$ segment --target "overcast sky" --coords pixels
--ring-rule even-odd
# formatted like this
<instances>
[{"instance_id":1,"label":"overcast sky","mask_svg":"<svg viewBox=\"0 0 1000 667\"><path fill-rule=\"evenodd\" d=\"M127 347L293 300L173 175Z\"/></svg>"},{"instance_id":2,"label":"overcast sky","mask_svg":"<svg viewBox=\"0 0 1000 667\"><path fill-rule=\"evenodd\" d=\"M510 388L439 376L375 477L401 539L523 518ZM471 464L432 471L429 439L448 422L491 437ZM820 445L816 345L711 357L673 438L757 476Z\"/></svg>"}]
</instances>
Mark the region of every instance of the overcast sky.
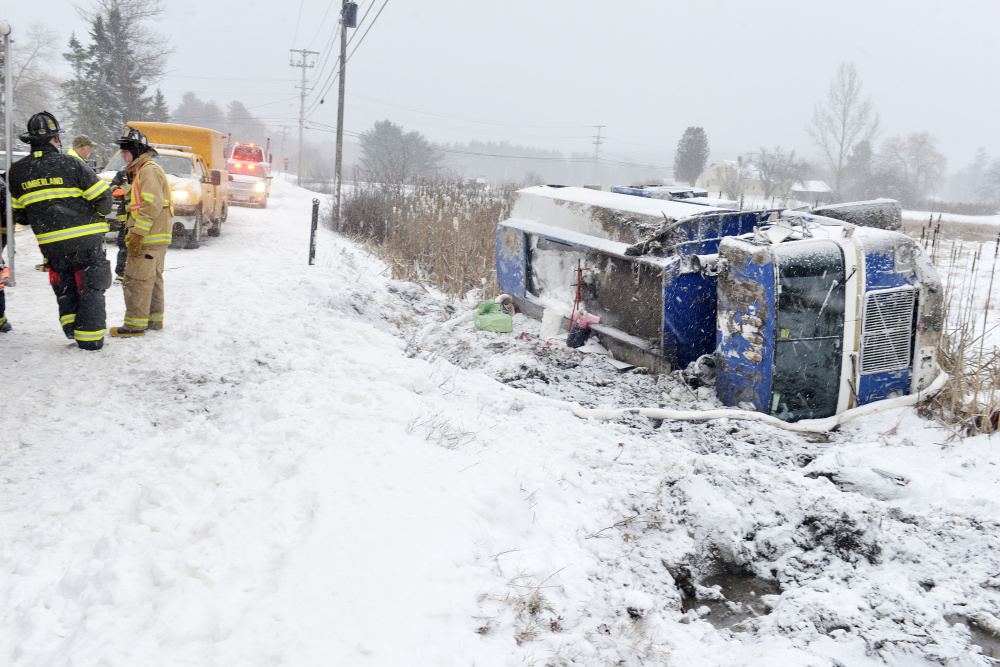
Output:
<instances>
[{"instance_id":1,"label":"overcast sky","mask_svg":"<svg viewBox=\"0 0 1000 667\"><path fill-rule=\"evenodd\" d=\"M824 98L840 61L852 61L884 124L882 138L926 130L936 137L952 172L970 163L978 147L1000 158L996 72L1000 59L1000 2L993 0L843 0L832 1L774 0L623 1L557 0L511 3L458 0L360 0L360 29L350 31L347 83L346 131L357 134L384 117L437 141L493 140L591 154L597 125L602 125L602 156L627 156L650 150L672 150L687 126L703 126L713 151L737 154L780 145L810 156L816 153L805 131L815 105ZM273 127L287 126L289 142L296 136L302 69L289 66L291 48L322 52L309 58L307 108L313 107L307 138L321 140L335 137L337 87L330 74L338 52L336 19L339 5L323 0L168 0L159 28L175 44L161 87L173 107L187 90L223 105L237 98ZM87 33L68 0L48 0L45 13L63 48L72 30ZM24 2L0 10L16 31L38 19L35 4ZM332 84L323 106L314 103L327 84Z\"/></svg>"}]
</instances>

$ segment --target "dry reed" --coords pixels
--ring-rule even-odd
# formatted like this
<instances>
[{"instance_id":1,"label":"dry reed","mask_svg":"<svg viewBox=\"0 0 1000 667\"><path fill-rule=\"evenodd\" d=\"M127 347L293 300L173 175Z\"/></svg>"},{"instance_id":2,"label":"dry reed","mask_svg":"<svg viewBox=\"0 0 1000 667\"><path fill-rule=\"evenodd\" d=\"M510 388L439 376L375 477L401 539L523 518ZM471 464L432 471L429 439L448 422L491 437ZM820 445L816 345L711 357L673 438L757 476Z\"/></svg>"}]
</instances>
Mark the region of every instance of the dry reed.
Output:
<instances>
[{"instance_id":1,"label":"dry reed","mask_svg":"<svg viewBox=\"0 0 1000 667\"><path fill-rule=\"evenodd\" d=\"M943 370L949 374L949 381L941 392L920 405L922 414L936 419L959 437L996 432L1000 427L1000 348L996 343L997 300L994 296L995 277L1000 256L1000 237L996 225L943 222L930 216L925 222L904 221L904 231L921 241L938 270L945 287L945 325L937 353L937 360Z\"/></svg>"},{"instance_id":2,"label":"dry reed","mask_svg":"<svg viewBox=\"0 0 1000 667\"><path fill-rule=\"evenodd\" d=\"M456 181L429 181L410 185L360 185L344 200L341 229L342 233L366 244L391 267L392 278L433 286L454 300L460 300L474 289L482 299L495 297L498 292L495 267L495 244L497 224L508 216L513 199L513 186L464 188Z\"/></svg>"}]
</instances>

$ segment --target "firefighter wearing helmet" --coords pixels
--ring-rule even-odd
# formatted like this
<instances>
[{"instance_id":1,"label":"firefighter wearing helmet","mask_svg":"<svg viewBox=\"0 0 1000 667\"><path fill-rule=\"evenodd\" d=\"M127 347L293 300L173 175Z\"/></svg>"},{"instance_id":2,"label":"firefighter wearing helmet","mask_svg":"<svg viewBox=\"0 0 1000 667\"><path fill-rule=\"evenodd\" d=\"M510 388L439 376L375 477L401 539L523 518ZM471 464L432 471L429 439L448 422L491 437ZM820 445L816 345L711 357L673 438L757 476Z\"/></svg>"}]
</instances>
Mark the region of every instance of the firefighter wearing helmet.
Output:
<instances>
[{"instance_id":1,"label":"firefighter wearing helmet","mask_svg":"<svg viewBox=\"0 0 1000 667\"><path fill-rule=\"evenodd\" d=\"M59 123L52 114L42 111L29 118L26 131L18 138L31 146L31 154L13 164L8 175L8 185L15 223L31 225L41 252L47 261L50 282L57 299L60 322L65 335L83 349L97 350L102 347L106 330L105 291L111 284L110 265L105 256L104 234L110 230L105 218L112 208L111 189L83 161L60 152Z\"/></svg>"},{"instance_id":2,"label":"firefighter wearing helmet","mask_svg":"<svg viewBox=\"0 0 1000 667\"><path fill-rule=\"evenodd\" d=\"M145 335L146 330L159 330L163 328L164 296L163 277L165 254L172 237L173 215L171 186L163 169L152 159L158 155L142 132L127 126L118 143L127 167L127 178L131 185L127 197L129 202L126 223L127 233L126 237L127 257L122 284L126 308L123 326L110 329L110 335L117 337L136 337Z\"/></svg>"}]
</instances>

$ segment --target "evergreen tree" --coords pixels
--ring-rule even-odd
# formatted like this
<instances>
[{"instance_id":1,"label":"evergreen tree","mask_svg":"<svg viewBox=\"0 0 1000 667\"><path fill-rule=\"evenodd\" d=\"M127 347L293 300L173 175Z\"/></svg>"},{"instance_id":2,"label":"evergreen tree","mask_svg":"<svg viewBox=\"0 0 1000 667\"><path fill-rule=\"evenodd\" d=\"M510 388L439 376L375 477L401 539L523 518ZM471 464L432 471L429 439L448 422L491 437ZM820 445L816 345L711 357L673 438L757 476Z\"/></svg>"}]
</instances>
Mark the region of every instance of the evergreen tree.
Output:
<instances>
[{"instance_id":1,"label":"evergreen tree","mask_svg":"<svg viewBox=\"0 0 1000 667\"><path fill-rule=\"evenodd\" d=\"M226 127L225 113L215 101L202 101L192 91L183 95L180 103L174 110L172 114L173 122L221 130Z\"/></svg>"},{"instance_id":2,"label":"evergreen tree","mask_svg":"<svg viewBox=\"0 0 1000 667\"><path fill-rule=\"evenodd\" d=\"M675 179L693 186L706 167L709 153L709 147L706 132L700 127L688 127L683 134L677 145L673 170Z\"/></svg>"},{"instance_id":3,"label":"evergreen tree","mask_svg":"<svg viewBox=\"0 0 1000 667\"><path fill-rule=\"evenodd\" d=\"M267 128L263 122L251 115L242 102L235 100L228 105L226 116L226 129L231 134L233 141L243 143L253 143L265 147L268 135Z\"/></svg>"},{"instance_id":4,"label":"evergreen tree","mask_svg":"<svg viewBox=\"0 0 1000 667\"><path fill-rule=\"evenodd\" d=\"M152 100L149 116L149 120L156 122L170 122L170 113L169 108L161 90L157 88Z\"/></svg>"},{"instance_id":5,"label":"evergreen tree","mask_svg":"<svg viewBox=\"0 0 1000 667\"><path fill-rule=\"evenodd\" d=\"M86 133L95 143L95 157L99 162L109 158L127 122L157 120L166 117L167 106L161 93L156 99L146 94L150 73L144 69L144 61L136 52L144 47L136 42L136 30L124 20L120 11L115 7L106 14L96 14L91 18L90 44L85 46L73 34L69 43L69 51L63 54L71 68L72 77L62 85L70 118L63 122L75 133Z\"/></svg>"},{"instance_id":6,"label":"evergreen tree","mask_svg":"<svg viewBox=\"0 0 1000 667\"><path fill-rule=\"evenodd\" d=\"M874 152L870 141L865 138L856 143L847 159L843 175L844 182L843 187L845 198L859 200L873 198L872 175L874 167Z\"/></svg>"}]
</instances>

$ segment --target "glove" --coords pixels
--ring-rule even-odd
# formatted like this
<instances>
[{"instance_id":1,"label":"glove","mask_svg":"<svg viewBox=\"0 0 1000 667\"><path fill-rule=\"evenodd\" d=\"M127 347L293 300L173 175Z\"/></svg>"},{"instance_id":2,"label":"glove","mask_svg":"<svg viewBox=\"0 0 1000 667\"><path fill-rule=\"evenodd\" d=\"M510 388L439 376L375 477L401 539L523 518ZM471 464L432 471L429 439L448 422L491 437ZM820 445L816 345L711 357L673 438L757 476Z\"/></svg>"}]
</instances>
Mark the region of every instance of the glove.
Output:
<instances>
[{"instance_id":1,"label":"glove","mask_svg":"<svg viewBox=\"0 0 1000 667\"><path fill-rule=\"evenodd\" d=\"M128 255L131 256L136 257L141 255L144 238L145 237L132 233L126 237L126 244L128 251Z\"/></svg>"}]
</instances>

